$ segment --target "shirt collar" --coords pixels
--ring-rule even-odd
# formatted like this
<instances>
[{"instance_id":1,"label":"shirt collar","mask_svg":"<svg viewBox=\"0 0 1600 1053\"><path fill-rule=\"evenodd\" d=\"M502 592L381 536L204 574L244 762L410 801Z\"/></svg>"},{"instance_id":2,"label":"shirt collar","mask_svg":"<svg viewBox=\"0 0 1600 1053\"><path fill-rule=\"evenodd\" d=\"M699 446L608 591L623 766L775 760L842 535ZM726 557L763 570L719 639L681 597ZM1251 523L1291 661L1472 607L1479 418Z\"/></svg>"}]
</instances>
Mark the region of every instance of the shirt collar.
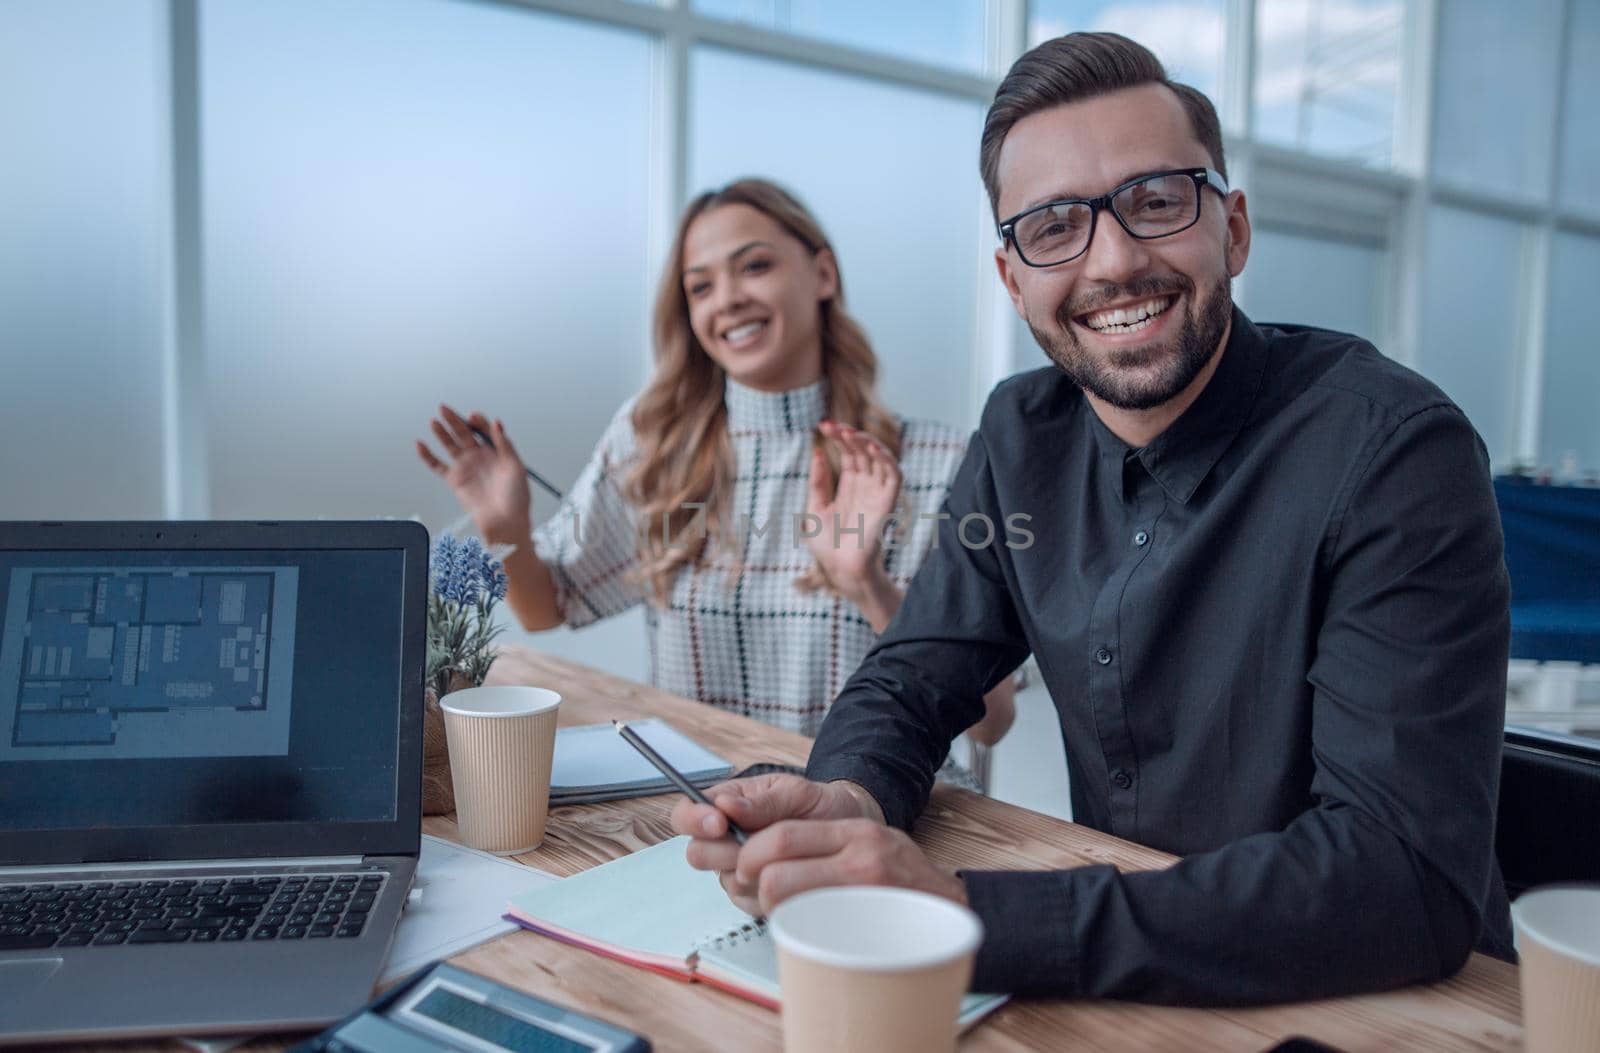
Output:
<instances>
[{"instance_id":1,"label":"shirt collar","mask_svg":"<svg viewBox=\"0 0 1600 1053\"><path fill-rule=\"evenodd\" d=\"M1107 429L1090 407L1088 414L1098 453L1120 499L1126 499L1122 492L1123 462L1130 457L1138 459L1146 471L1179 503L1186 504L1253 413L1265 371L1267 345L1258 328L1235 306L1232 310L1231 332L1215 373L1189 408L1164 432L1141 449L1134 450Z\"/></svg>"},{"instance_id":2,"label":"shirt collar","mask_svg":"<svg viewBox=\"0 0 1600 1053\"><path fill-rule=\"evenodd\" d=\"M827 385L825 379L804 387L781 392L768 392L755 389L725 378L725 401L729 431L760 432L811 432L825 417L827 406Z\"/></svg>"}]
</instances>

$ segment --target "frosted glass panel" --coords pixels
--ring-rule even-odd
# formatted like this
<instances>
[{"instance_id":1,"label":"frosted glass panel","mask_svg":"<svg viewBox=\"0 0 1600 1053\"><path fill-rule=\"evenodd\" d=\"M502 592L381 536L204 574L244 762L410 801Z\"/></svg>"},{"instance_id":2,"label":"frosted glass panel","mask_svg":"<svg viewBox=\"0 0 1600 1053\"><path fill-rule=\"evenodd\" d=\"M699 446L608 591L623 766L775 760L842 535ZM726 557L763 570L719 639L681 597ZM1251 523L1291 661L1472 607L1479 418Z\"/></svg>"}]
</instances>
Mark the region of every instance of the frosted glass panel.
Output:
<instances>
[{"instance_id":1,"label":"frosted glass panel","mask_svg":"<svg viewBox=\"0 0 1600 1053\"><path fill-rule=\"evenodd\" d=\"M0 4L0 369L0 489L6 518L148 518L162 515L162 268L166 235L165 5L137 0L11 0Z\"/></svg>"},{"instance_id":2,"label":"frosted glass panel","mask_svg":"<svg viewBox=\"0 0 1600 1053\"><path fill-rule=\"evenodd\" d=\"M1548 195L1554 103L1554 58L1558 50L1559 0L1525 0L1512 4L1497 0L1453 0L1439 6L1438 73L1435 102L1434 169L1439 180L1472 188L1513 193L1525 198L1545 199Z\"/></svg>"},{"instance_id":3,"label":"frosted glass panel","mask_svg":"<svg viewBox=\"0 0 1600 1053\"><path fill-rule=\"evenodd\" d=\"M1540 464L1556 466L1565 451L1575 451L1582 472L1600 471L1600 317L1594 310L1595 275L1600 274L1600 239L1558 233L1553 246L1539 453Z\"/></svg>"},{"instance_id":4,"label":"frosted glass panel","mask_svg":"<svg viewBox=\"0 0 1600 1053\"><path fill-rule=\"evenodd\" d=\"M1253 231L1250 254L1244 276L1245 303L1240 304L1253 320L1311 325L1357 334L1382 348L1383 321L1382 314L1385 253L1378 247L1314 237L1257 226Z\"/></svg>"},{"instance_id":5,"label":"frosted glass panel","mask_svg":"<svg viewBox=\"0 0 1600 1053\"><path fill-rule=\"evenodd\" d=\"M650 44L641 36L505 6L435 0L344 2L208 2L202 21L211 494L220 516L420 514L435 527L455 517L454 499L417 461L411 445L439 400L503 417L524 458L559 485L572 482L612 413L642 383L648 290L645 255ZM538 515L554 510L536 495Z\"/></svg>"},{"instance_id":6,"label":"frosted glass panel","mask_svg":"<svg viewBox=\"0 0 1600 1053\"><path fill-rule=\"evenodd\" d=\"M1223 56L1225 25L1224 0L1037 0L1029 5L1029 46L1075 31L1117 31L1147 46L1161 60L1172 80L1190 85L1207 94L1221 112L1223 108L1219 93Z\"/></svg>"},{"instance_id":7,"label":"frosted glass panel","mask_svg":"<svg viewBox=\"0 0 1600 1053\"><path fill-rule=\"evenodd\" d=\"M880 382L888 403L898 412L971 427L977 280L993 280L993 262L979 245L982 193L975 160L982 112L979 104L926 95L852 78L709 49L696 52L692 65L691 186L696 192L748 174L772 177L795 192L819 218L839 254L849 310L865 325L880 360Z\"/></svg>"},{"instance_id":8,"label":"frosted glass panel","mask_svg":"<svg viewBox=\"0 0 1600 1053\"><path fill-rule=\"evenodd\" d=\"M1464 410L1481 435L1496 463L1508 460L1514 451L1513 419L1519 309L1517 294L1518 273L1522 262L1522 229L1514 223L1440 206L1429 217L1424 266L1422 335L1418 361L1418 370L1438 384Z\"/></svg>"},{"instance_id":9,"label":"frosted glass panel","mask_svg":"<svg viewBox=\"0 0 1600 1053\"><path fill-rule=\"evenodd\" d=\"M1317 153L1387 166L1392 156L1394 120L1400 74L1401 45L1406 3L1399 0L1261 0L1257 8L1256 75L1253 100L1256 135L1263 140Z\"/></svg>"},{"instance_id":10,"label":"frosted glass panel","mask_svg":"<svg viewBox=\"0 0 1600 1053\"><path fill-rule=\"evenodd\" d=\"M692 0L695 10L713 17L743 22L852 47L976 73L983 71L985 43L984 0L848 0Z\"/></svg>"},{"instance_id":11,"label":"frosted glass panel","mask_svg":"<svg viewBox=\"0 0 1600 1053\"><path fill-rule=\"evenodd\" d=\"M1600 97L1600 0L1573 0L1568 34L1567 77L1563 110L1563 128L1559 146L1561 159L1560 197L1563 205L1600 217L1600 106L1595 103Z\"/></svg>"}]
</instances>

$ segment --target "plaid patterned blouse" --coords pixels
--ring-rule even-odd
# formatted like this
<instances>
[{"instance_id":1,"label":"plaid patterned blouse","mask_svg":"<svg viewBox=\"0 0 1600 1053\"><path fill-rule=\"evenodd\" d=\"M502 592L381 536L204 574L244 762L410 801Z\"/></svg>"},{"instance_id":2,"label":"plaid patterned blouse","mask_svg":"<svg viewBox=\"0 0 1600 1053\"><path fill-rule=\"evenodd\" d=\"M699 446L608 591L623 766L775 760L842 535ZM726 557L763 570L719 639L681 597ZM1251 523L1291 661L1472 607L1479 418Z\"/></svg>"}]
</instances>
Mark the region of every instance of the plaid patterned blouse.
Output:
<instances>
[{"instance_id":1,"label":"plaid patterned blouse","mask_svg":"<svg viewBox=\"0 0 1600 1053\"><path fill-rule=\"evenodd\" d=\"M830 704L877 637L856 606L822 591L806 594L793 583L814 564L799 518L805 513L812 433L827 411L825 382L783 393L762 392L727 381L725 398L737 472L729 533L739 538L746 557L740 572L729 557L709 553L702 563L680 570L665 608L647 605L652 683L661 688L812 737ZM636 512L620 491L637 453L629 402L618 412L558 513L534 532L535 551L551 570L565 622L576 629L646 601L648 586L637 579ZM898 539L886 558L891 579L904 590L932 543L938 510L967 445L963 433L938 423L903 421ZM855 535L843 534L840 544L856 544Z\"/></svg>"}]
</instances>

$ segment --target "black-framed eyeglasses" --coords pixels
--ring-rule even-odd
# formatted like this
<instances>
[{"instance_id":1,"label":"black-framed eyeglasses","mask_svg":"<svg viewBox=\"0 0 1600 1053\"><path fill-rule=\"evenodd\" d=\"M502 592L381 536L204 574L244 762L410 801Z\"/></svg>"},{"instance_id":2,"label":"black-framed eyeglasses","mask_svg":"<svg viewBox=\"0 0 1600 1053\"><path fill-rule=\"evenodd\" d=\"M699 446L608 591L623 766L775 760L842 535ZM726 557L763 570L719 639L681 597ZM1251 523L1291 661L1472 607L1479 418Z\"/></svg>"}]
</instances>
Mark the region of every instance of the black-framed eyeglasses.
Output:
<instances>
[{"instance_id":1,"label":"black-framed eyeglasses","mask_svg":"<svg viewBox=\"0 0 1600 1053\"><path fill-rule=\"evenodd\" d=\"M1088 199L1065 199L1034 206L998 224L1000 238L1010 241L1024 263L1033 267L1051 267L1068 262L1088 251L1099 212L1107 208L1130 237L1147 240L1169 236L1192 227L1199 219L1202 191L1207 185L1225 197L1230 190L1225 179L1210 167L1157 172L1133 178L1100 197Z\"/></svg>"}]
</instances>

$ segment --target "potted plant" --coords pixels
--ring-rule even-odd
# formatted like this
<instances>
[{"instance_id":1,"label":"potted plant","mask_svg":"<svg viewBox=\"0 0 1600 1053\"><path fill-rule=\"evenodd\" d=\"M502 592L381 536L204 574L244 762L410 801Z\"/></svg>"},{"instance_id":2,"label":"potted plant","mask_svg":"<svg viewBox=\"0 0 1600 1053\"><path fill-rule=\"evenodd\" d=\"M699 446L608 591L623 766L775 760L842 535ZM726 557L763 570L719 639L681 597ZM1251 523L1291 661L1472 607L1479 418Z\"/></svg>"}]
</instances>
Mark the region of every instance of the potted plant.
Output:
<instances>
[{"instance_id":1,"label":"potted plant","mask_svg":"<svg viewBox=\"0 0 1600 1053\"><path fill-rule=\"evenodd\" d=\"M506 593L507 581L503 568L475 537L463 539L443 534L433 542L429 568L430 593L428 603L422 807L425 815L454 811L454 796L440 698L452 691L482 685L496 657L491 647L502 629L494 623L493 612Z\"/></svg>"}]
</instances>

